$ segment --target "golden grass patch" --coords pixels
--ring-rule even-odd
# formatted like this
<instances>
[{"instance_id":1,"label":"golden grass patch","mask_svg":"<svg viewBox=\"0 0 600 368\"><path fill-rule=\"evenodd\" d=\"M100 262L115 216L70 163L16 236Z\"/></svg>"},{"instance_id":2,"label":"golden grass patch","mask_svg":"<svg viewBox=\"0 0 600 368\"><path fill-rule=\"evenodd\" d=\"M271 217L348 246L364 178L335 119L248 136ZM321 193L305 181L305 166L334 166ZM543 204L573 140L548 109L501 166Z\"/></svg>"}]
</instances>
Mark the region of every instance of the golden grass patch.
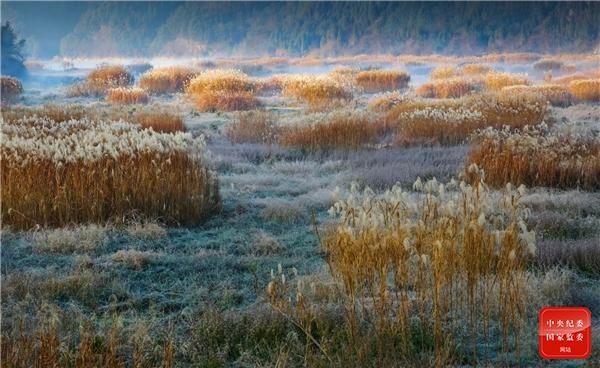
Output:
<instances>
[{"instance_id":1,"label":"golden grass patch","mask_svg":"<svg viewBox=\"0 0 600 368\"><path fill-rule=\"evenodd\" d=\"M544 84L540 85L536 85L528 86L520 85L504 87L501 91L502 94L511 95L526 94L530 93L533 94L537 94L541 96L552 105L555 106L565 107L570 105L573 101L573 97L568 88L563 85L555 84Z\"/></svg>"},{"instance_id":2,"label":"golden grass patch","mask_svg":"<svg viewBox=\"0 0 600 368\"><path fill-rule=\"evenodd\" d=\"M485 75L484 80L484 84L486 88L491 91L499 91L503 88L508 86L519 85L529 85L529 81L526 75L509 73L501 72L493 72Z\"/></svg>"},{"instance_id":3,"label":"golden grass patch","mask_svg":"<svg viewBox=\"0 0 600 368\"><path fill-rule=\"evenodd\" d=\"M307 104L310 110L322 110L338 106L351 100L352 95L339 81L327 76L295 76L290 76L282 77L283 93L285 96L294 98L302 102Z\"/></svg>"},{"instance_id":4,"label":"golden grass patch","mask_svg":"<svg viewBox=\"0 0 600 368\"><path fill-rule=\"evenodd\" d=\"M131 216L160 220L170 224L197 224L219 209L218 187L215 174L209 170L202 137L195 139L186 133L162 134L129 123L85 120L57 122L35 116L1 125L4 138L2 148L2 222L19 229L28 229L37 225L55 227L80 223L102 223L110 220L119 221Z\"/></svg>"},{"instance_id":5,"label":"golden grass patch","mask_svg":"<svg viewBox=\"0 0 600 368\"><path fill-rule=\"evenodd\" d=\"M190 81L192 79L199 73L193 69L184 67L164 67L162 68L156 68L149 71L142 75L139 81L139 86L147 91L151 94L161 94L182 92Z\"/></svg>"},{"instance_id":6,"label":"golden grass patch","mask_svg":"<svg viewBox=\"0 0 600 368\"><path fill-rule=\"evenodd\" d=\"M239 114L236 121L226 126L224 133L228 140L234 143L253 143L272 144L277 141L279 133L279 129L276 124L273 115L264 111L251 111Z\"/></svg>"},{"instance_id":7,"label":"golden grass patch","mask_svg":"<svg viewBox=\"0 0 600 368\"><path fill-rule=\"evenodd\" d=\"M593 102L600 101L600 78L596 79L574 80L568 84L568 88L571 93L577 100L582 101L591 101Z\"/></svg>"},{"instance_id":8,"label":"golden grass patch","mask_svg":"<svg viewBox=\"0 0 600 368\"><path fill-rule=\"evenodd\" d=\"M416 91L417 96L429 98L457 98L462 97L472 92L478 88L478 85L474 82L458 77L460 78L455 78L437 79L429 83L425 83L417 88Z\"/></svg>"},{"instance_id":9,"label":"golden grass patch","mask_svg":"<svg viewBox=\"0 0 600 368\"><path fill-rule=\"evenodd\" d=\"M99 67L90 72L86 77L85 81L76 84L69 87L67 91L67 97L92 96L102 96L106 94L109 89L120 87L125 87L131 85L134 79L131 73L128 72L125 67L118 65L108 65Z\"/></svg>"},{"instance_id":10,"label":"golden grass patch","mask_svg":"<svg viewBox=\"0 0 600 368\"><path fill-rule=\"evenodd\" d=\"M410 75L407 73L402 71L388 70L368 70L358 72L355 79L356 85L364 91L368 93L391 91L402 89L407 87L410 80Z\"/></svg>"},{"instance_id":11,"label":"golden grass patch","mask_svg":"<svg viewBox=\"0 0 600 368\"><path fill-rule=\"evenodd\" d=\"M116 104L147 104L149 101L149 97L147 93L144 89L140 88L129 88L119 87L117 88L113 88L108 90L106 97L106 101Z\"/></svg>"},{"instance_id":12,"label":"golden grass patch","mask_svg":"<svg viewBox=\"0 0 600 368\"><path fill-rule=\"evenodd\" d=\"M549 130L540 126L519 132L511 132L507 130L486 130L481 133L477 142L469 154L466 165L475 164L484 170L487 182L491 185L498 186L504 186L507 182L520 183L530 186L542 186L564 188L581 188L587 190L598 190L600 186L600 142L597 138L573 135ZM466 170L467 177L471 179L468 170Z\"/></svg>"}]
</instances>

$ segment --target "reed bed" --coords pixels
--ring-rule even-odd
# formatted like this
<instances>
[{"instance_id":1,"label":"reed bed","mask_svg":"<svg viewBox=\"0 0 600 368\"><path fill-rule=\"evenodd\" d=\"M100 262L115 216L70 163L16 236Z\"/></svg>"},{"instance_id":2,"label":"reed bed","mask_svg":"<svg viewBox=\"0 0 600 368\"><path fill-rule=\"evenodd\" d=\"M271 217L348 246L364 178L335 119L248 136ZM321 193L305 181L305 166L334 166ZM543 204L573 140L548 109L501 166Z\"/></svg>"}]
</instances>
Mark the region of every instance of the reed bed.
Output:
<instances>
[{"instance_id":1,"label":"reed bed","mask_svg":"<svg viewBox=\"0 0 600 368\"><path fill-rule=\"evenodd\" d=\"M14 123L23 118L38 118L55 121L60 123L72 120L80 120L85 118L89 120L123 121L138 124L144 128L152 128L155 132L171 133L169 132L185 131L185 127L181 116L163 109L149 107L132 112L113 108L107 109L85 107L81 105L46 105L39 107L11 107L2 111L2 117L7 122Z\"/></svg>"},{"instance_id":2,"label":"reed bed","mask_svg":"<svg viewBox=\"0 0 600 368\"><path fill-rule=\"evenodd\" d=\"M537 94L541 96L549 103L554 106L566 107L572 104L574 99L568 88L563 85L555 84L544 84L540 85L526 86L521 85L504 87L501 91L502 94L510 95L527 94Z\"/></svg>"},{"instance_id":3,"label":"reed bed","mask_svg":"<svg viewBox=\"0 0 600 368\"><path fill-rule=\"evenodd\" d=\"M567 85L573 81L583 80L596 79L600 78L600 69L592 69L594 70L589 70L573 74L566 75L559 78L553 79L552 80L553 83L558 84Z\"/></svg>"},{"instance_id":4,"label":"reed bed","mask_svg":"<svg viewBox=\"0 0 600 368\"><path fill-rule=\"evenodd\" d=\"M374 96L369 100L368 105L369 110L377 112L386 112L398 105L408 101L408 97L397 91L389 92L378 94Z\"/></svg>"},{"instance_id":5,"label":"reed bed","mask_svg":"<svg viewBox=\"0 0 600 368\"><path fill-rule=\"evenodd\" d=\"M329 211L335 222L322 235L322 246L337 286L330 294L340 294L345 316L343 326L351 345L352 361L361 366L369 351L381 358L389 351L401 350L403 356L409 360L421 351L436 356L430 366L446 366L457 361L455 345L463 346L462 354L472 351L474 361L478 361L477 341L491 343L491 330L497 328L501 331L503 350L520 352L527 300L525 271L527 263L536 250L535 234L527 230L524 222L528 212L521 202L525 188L507 188L498 194L490 190L482 180L472 185L462 182L439 183L435 179L425 182L418 179L413 186L416 193L406 192L398 185L379 195L368 188L361 192L354 184L347 197L337 202ZM295 291L281 272L273 274L266 291L271 303L276 309L296 317L298 324L309 337L316 308L308 297L310 289L299 282ZM376 338L368 340L368 332L374 333ZM422 339L432 339L426 346Z\"/></svg>"},{"instance_id":6,"label":"reed bed","mask_svg":"<svg viewBox=\"0 0 600 368\"><path fill-rule=\"evenodd\" d=\"M2 219L4 224L19 229L27 229L37 226L57 227L79 223L103 223L107 221L121 221L131 216L156 219L172 224L198 224L219 209L219 197L216 176L208 167L203 136L195 139L186 133L163 134L128 123L118 122L94 121L87 119L59 122L37 117L30 117L2 125L3 142L2 147Z\"/></svg>"},{"instance_id":7,"label":"reed bed","mask_svg":"<svg viewBox=\"0 0 600 368\"><path fill-rule=\"evenodd\" d=\"M526 75L509 73L497 72L485 74L484 80L484 84L487 90L494 91L499 91L503 88L508 86L521 85L529 85L530 83Z\"/></svg>"},{"instance_id":8,"label":"reed bed","mask_svg":"<svg viewBox=\"0 0 600 368\"><path fill-rule=\"evenodd\" d=\"M596 79L576 80L570 82L568 85L568 89L575 98L580 101L588 101L595 102L600 101L600 78Z\"/></svg>"},{"instance_id":9,"label":"reed bed","mask_svg":"<svg viewBox=\"0 0 600 368\"><path fill-rule=\"evenodd\" d=\"M267 112L261 111L250 111L239 114L236 121L226 126L224 134L231 143L249 143L272 144L277 142L280 130L277 126L273 115Z\"/></svg>"},{"instance_id":10,"label":"reed bed","mask_svg":"<svg viewBox=\"0 0 600 368\"><path fill-rule=\"evenodd\" d=\"M519 132L512 132L508 130L487 129L481 132L475 145L469 154L466 165L476 164L485 171L487 183L498 187L503 186L508 182L521 183L530 186L541 186L563 188L580 188L586 190L598 190L600 186L600 140L596 137L592 137L588 135L578 135L550 129L543 125L536 127L530 127Z\"/></svg>"},{"instance_id":11,"label":"reed bed","mask_svg":"<svg viewBox=\"0 0 600 368\"><path fill-rule=\"evenodd\" d=\"M478 89L478 84L472 81L460 77L456 78L438 79L428 83L425 83L418 87L415 91L418 97L433 98L458 98L469 94Z\"/></svg>"},{"instance_id":12,"label":"reed bed","mask_svg":"<svg viewBox=\"0 0 600 368\"><path fill-rule=\"evenodd\" d=\"M189 83L198 73L196 70L184 67L164 67L162 68L156 68L149 71L142 75L139 81L139 87L151 94L165 94L170 93L183 92L185 88Z\"/></svg>"},{"instance_id":13,"label":"reed bed","mask_svg":"<svg viewBox=\"0 0 600 368\"><path fill-rule=\"evenodd\" d=\"M396 125L398 130L398 144L409 145L417 143L454 144L461 143L477 130L491 126L499 128L506 125L513 129L520 129L527 125L536 125L541 123L544 119L547 109L546 101L538 95L534 94L506 95L500 94L485 94L469 96L460 99L424 100L416 100L404 102L393 108L387 113L386 120L390 125Z\"/></svg>"},{"instance_id":14,"label":"reed bed","mask_svg":"<svg viewBox=\"0 0 600 368\"><path fill-rule=\"evenodd\" d=\"M117 88L113 88L108 90L106 97L106 101L110 103L119 104L147 104L149 101L149 96L145 90L141 88L127 88L119 87Z\"/></svg>"},{"instance_id":15,"label":"reed bed","mask_svg":"<svg viewBox=\"0 0 600 368\"><path fill-rule=\"evenodd\" d=\"M459 76L459 72L457 68L452 66L438 66L431 71L430 75L430 79L435 80L440 79L444 79L457 77Z\"/></svg>"},{"instance_id":16,"label":"reed bed","mask_svg":"<svg viewBox=\"0 0 600 368\"><path fill-rule=\"evenodd\" d=\"M351 100L352 94L338 81L329 76L288 76L283 78L282 77L283 91L284 96L291 97L306 104L310 110L324 110L338 106Z\"/></svg>"},{"instance_id":17,"label":"reed bed","mask_svg":"<svg viewBox=\"0 0 600 368\"><path fill-rule=\"evenodd\" d=\"M410 80L410 75L407 73L402 71L388 70L368 70L364 71L358 72L356 76L356 85L364 91L370 93L393 91L408 87Z\"/></svg>"},{"instance_id":18,"label":"reed bed","mask_svg":"<svg viewBox=\"0 0 600 368\"><path fill-rule=\"evenodd\" d=\"M351 113L341 112L333 112L322 115L320 119L316 119L310 123L303 123L282 127L279 142L283 146L299 148L310 152L336 149L356 149L368 144L376 143L377 138L385 134L387 130L385 124L382 120L368 114Z\"/></svg>"},{"instance_id":19,"label":"reed bed","mask_svg":"<svg viewBox=\"0 0 600 368\"><path fill-rule=\"evenodd\" d=\"M23 87L21 82L17 79L13 77L7 76L0 76L0 87L1 99L3 103L10 103L15 101L23 92Z\"/></svg>"},{"instance_id":20,"label":"reed bed","mask_svg":"<svg viewBox=\"0 0 600 368\"><path fill-rule=\"evenodd\" d=\"M69 87L67 91L67 97L93 96L104 96L111 89L121 87L126 87L132 84L134 79L131 73L124 67L120 65L110 65L97 68L88 74L85 81L76 84Z\"/></svg>"},{"instance_id":21,"label":"reed bed","mask_svg":"<svg viewBox=\"0 0 600 368\"><path fill-rule=\"evenodd\" d=\"M186 93L190 95L195 99L197 107L202 110L215 111L236 111L253 109L262 105L255 95L256 86L254 81L245 74L237 70L210 70L201 73L190 81L189 85L186 88Z\"/></svg>"}]
</instances>

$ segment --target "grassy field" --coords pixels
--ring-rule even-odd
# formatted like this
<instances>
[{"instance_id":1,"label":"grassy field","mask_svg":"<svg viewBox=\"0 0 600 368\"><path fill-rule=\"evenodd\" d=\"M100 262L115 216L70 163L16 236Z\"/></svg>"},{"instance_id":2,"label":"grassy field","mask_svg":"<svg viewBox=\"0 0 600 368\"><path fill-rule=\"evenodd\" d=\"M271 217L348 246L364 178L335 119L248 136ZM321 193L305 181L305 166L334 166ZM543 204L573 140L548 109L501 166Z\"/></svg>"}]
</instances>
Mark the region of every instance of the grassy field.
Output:
<instances>
[{"instance_id":1,"label":"grassy field","mask_svg":"<svg viewBox=\"0 0 600 368\"><path fill-rule=\"evenodd\" d=\"M462 58L373 56L369 58L221 60L154 69L136 77L119 65L77 72L83 76L75 84L47 86L26 81L2 106L2 366L135 367L349 367L464 367L471 366L592 367L600 365L600 111L597 94L597 55L511 55ZM593 356L580 362L542 361L537 354L537 320L540 307L566 305L590 307L593 318ZM553 80L543 76L551 68Z\"/></svg>"}]
</instances>

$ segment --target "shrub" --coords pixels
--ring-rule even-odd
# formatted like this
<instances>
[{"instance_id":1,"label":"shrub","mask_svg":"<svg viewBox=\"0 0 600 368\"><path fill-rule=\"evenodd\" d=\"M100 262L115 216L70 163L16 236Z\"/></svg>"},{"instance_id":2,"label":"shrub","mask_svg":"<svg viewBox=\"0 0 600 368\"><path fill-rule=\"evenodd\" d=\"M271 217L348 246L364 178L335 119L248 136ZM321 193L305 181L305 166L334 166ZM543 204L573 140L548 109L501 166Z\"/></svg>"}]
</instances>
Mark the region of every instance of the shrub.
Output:
<instances>
[{"instance_id":1,"label":"shrub","mask_svg":"<svg viewBox=\"0 0 600 368\"><path fill-rule=\"evenodd\" d=\"M600 101L600 78L598 79L576 80L572 81L567 85L569 90L575 98L581 101Z\"/></svg>"},{"instance_id":2,"label":"shrub","mask_svg":"<svg viewBox=\"0 0 600 368\"><path fill-rule=\"evenodd\" d=\"M485 171L487 182L495 186L502 186L509 182L522 183L529 186L543 186L563 188L581 188L587 190L597 190L600 186L600 142L597 138L573 135L551 130L541 125L538 127L526 129L521 132L512 132L506 129L502 130L489 129L482 132L479 137L478 143L474 146L469 154L466 165L476 164Z\"/></svg>"},{"instance_id":3,"label":"shrub","mask_svg":"<svg viewBox=\"0 0 600 368\"><path fill-rule=\"evenodd\" d=\"M149 71L142 75L139 82L140 87L152 94L161 94L182 92L189 83L197 74L195 70L183 67L164 67L162 68L156 68Z\"/></svg>"},{"instance_id":4,"label":"shrub","mask_svg":"<svg viewBox=\"0 0 600 368\"><path fill-rule=\"evenodd\" d=\"M311 110L320 110L334 107L342 103L347 102L352 98L352 94L345 89L341 84L330 77L318 76L289 76L283 80L283 95L294 98L302 102L306 103Z\"/></svg>"},{"instance_id":5,"label":"shrub","mask_svg":"<svg viewBox=\"0 0 600 368\"><path fill-rule=\"evenodd\" d=\"M450 78L448 79L442 79L423 84L416 89L416 94L421 97L434 98L456 98L464 96L474 91L477 87L476 83L460 78Z\"/></svg>"},{"instance_id":6,"label":"shrub","mask_svg":"<svg viewBox=\"0 0 600 368\"><path fill-rule=\"evenodd\" d=\"M107 91L106 100L111 103L122 104L145 104L149 102L149 97L145 90L140 88L127 88L119 87L117 88L113 88Z\"/></svg>"},{"instance_id":7,"label":"shrub","mask_svg":"<svg viewBox=\"0 0 600 368\"><path fill-rule=\"evenodd\" d=\"M277 142L279 130L272 115L269 113L262 111L253 111L239 114L237 121L228 125L225 129L225 136L233 143L255 143L272 144Z\"/></svg>"},{"instance_id":8,"label":"shrub","mask_svg":"<svg viewBox=\"0 0 600 368\"><path fill-rule=\"evenodd\" d=\"M519 85L528 85L529 83L528 77L524 75L507 73L494 72L485 75L484 82L486 88L491 91L499 91L503 88L508 86Z\"/></svg>"},{"instance_id":9,"label":"shrub","mask_svg":"<svg viewBox=\"0 0 600 368\"><path fill-rule=\"evenodd\" d=\"M537 94L541 96L552 105L555 106L565 107L571 105L573 97L567 88L564 86L556 84L545 84L543 85L525 86L521 85L504 87L501 92L506 95L531 94Z\"/></svg>"},{"instance_id":10,"label":"shrub","mask_svg":"<svg viewBox=\"0 0 600 368\"><path fill-rule=\"evenodd\" d=\"M408 101L395 107L387 113L386 120L388 124L397 126L399 136L398 143L403 144L425 143L454 144L460 143L477 130L490 126L499 128L506 125L514 129L520 129L527 125L534 125L539 124L543 121L547 107L545 102L539 95L516 95L487 94L483 95L475 95L453 100L422 100Z\"/></svg>"},{"instance_id":11,"label":"shrub","mask_svg":"<svg viewBox=\"0 0 600 368\"><path fill-rule=\"evenodd\" d=\"M18 79L8 76L0 76L0 86L1 98L2 102L10 103L15 101L23 92L23 88L21 83Z\"/></svg>"},{"instance_id":12,"label":"shrub","mask_svg":"<svg viewBox=\"0 0 600 368\"><path fill-rule=\"evenodd\" d=\"M390 91L406 88L410 80L410 76L405 72L390 70L369 70L359 72L356 76L356 84L366 92L370 93Z\"/></svg>"},{"instance_id":13,"label":"shrub","mask_svg":"<svg viewBox=\"0 0 600 368\"><path fill-rule=\"evenodd\" d=\"M386 132L385 124L380 120L373 118L366 114L348 114L335 112L330 114L326 114L323 118L314 122L297 124L283 128L280 134L280 144L284 146L296 147L310 151L314 151L344 148L358 148L366 144L375 143L377 138Z\"/></svg>"},{"instance_id":14,"label":"shrub","mask_svg":"<svg viewBox=\"0 0 600 368\"><path fill-rule=\"evenodd\" d=\"M71 97L86 96L104 96L111 88L124 87L131 85L134 79L132 75L123 66L117 65L100 66L88 74L85 81L74 85L67 90L67 96Z\"/></svg>"},{"instance_id":15,"label":"shrub","mask_svg":"<svg viewBox=\"0 0 600 368\"><path fill-rule=\"evenodd\" d=\"M99 223L111 220L119 221L133 214L150 219L160 219L168 224L197 224L215 212L220 205L216 177L208 168L204 153L205 146L202 137L194 139L187 133L161 134L129 123L82 120L61 123L41 118L33 117L2 125L4 140L2 147L2 222L19 229L26 229L38 225L54 227L80 223Z\"/></svg>"}]
</instances>

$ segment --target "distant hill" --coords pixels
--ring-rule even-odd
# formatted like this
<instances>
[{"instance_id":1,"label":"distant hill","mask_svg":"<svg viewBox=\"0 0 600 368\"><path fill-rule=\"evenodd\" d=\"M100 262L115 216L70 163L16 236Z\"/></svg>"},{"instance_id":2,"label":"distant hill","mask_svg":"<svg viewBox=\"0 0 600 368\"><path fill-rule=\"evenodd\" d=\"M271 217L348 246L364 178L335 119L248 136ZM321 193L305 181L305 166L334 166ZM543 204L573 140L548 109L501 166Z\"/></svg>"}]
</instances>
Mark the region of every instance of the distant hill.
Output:
<instances>
[{"instance_id":1,"label":"distant hill","mask_svg":"<svg viewBox=\"0 0 600 368\"><path fill-rule=\"evenodd\" d=\"M308 53L333 54L370 53L455 54L518 51L545 52L590 52L600 45L600 3L596 2L412 2L408 3L390 2L95 2L47 2L20 2L2 1L2 20L10 19L21 36L37 47L33 52L45 57L56 55L74 56L231 55L250 56L272 54L302 55Z\"/></svg>"}]
</instances>

